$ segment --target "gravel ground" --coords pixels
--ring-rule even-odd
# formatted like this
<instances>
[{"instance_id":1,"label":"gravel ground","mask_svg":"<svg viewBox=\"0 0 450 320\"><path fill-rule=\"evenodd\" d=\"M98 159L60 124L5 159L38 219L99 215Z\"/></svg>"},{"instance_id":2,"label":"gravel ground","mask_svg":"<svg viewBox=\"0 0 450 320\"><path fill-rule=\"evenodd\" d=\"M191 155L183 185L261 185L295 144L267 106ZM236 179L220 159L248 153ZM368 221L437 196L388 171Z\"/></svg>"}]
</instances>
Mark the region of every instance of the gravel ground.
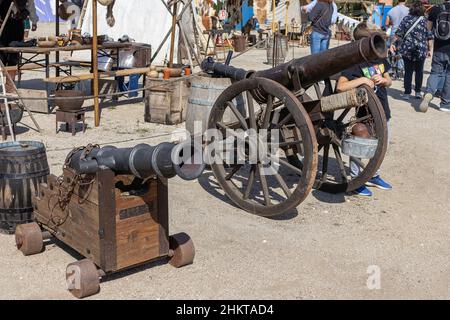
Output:
<instances>
[{"instance_id":1,"label":"gravel ground","mask_svg":"<svg viewBox=\"0 0 450 320\"><path fill-rule=\"evenodd\" d=\"M208 171L199 181L187 182L176 178L169 181L170 233L185 231L193 238L196 248L195 264L177 270L165 263L156 263L113 275L102 282L100 294L89 299L290 299L371 299L375 298L392 299L450 299L449 284L450 227L448 221L450 210L449 194L450 176L449 158L450 116L432 108L425 114L416 111L419 101L406 102L399 99L402 83L394 82L389 99L392 108L391 137L388 153L382 167L383 175L395 188L391 191L374 190L374 196L369 199L343 195L330 195L315 190L294 212L277 219L260 218L249 214L233 206L216 186L214 179ZM93 128L93 112L88 113L89 128L85 134L77 134L73 139L69 133L54 134L54 115L35 115L44 132L40 134L24 128L18 137L22 140L32 139L42 141L47 145L49 162L53 173L58 174L68 150L57 151L89 143L104 143L140 138L144 140L116 143L121 147L134 145L141 142L152 143L168 140L170 136L151 138L146 137L172 132L174 127L143 123L143 103L137 103L104 109L100 128ZM13 236L0 235L0 299L73 299L65 288L65 266L78 258L70 249L50 243L43 254L25 257L15 249ZM258 69L265 68L265 51L254 50L233 61L236 66ZM381 272L380 289L368 290L367 283L371 266L376 266ZM296 58L308 53L308 49L294 49ZM430 70L430 61L426 61L426 70ZM28 116L23 122L32 125Z\"/></svg>"}]
</instances>

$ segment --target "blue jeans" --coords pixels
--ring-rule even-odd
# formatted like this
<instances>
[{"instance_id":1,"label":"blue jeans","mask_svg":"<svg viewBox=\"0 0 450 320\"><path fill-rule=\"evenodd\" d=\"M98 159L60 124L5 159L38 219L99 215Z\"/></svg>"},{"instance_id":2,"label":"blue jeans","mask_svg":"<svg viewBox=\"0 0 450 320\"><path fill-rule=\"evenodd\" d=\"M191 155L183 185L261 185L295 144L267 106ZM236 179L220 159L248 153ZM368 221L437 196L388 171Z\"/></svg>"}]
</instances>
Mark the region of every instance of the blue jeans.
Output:
<instances>
[{"instance_id":1,"label":"blue jeans","mask_svg":"<svg viewBox=\"0 0 450 320\"><path fill-rule=\"evenodd\" d=\"M330 36L326 35L313 31L311 35L311 54L315 54L324 51L328 50L330 42Z\"/></svg>"},{"instance_id":2,"label":"blue jeans","mask_svg":"<svg viewBox=\"0 0 450 320\"><path fill-rule=\"evenodd\" d=\"M435 95L436 91L442 89L442 96L441 107L450 107L450 70L449 66L450 62L449 53L443 52L434 52L433 57L431 71L430 75L427 82L427 93L432 93L430 94Z\"/></svg>"}]
</instances>

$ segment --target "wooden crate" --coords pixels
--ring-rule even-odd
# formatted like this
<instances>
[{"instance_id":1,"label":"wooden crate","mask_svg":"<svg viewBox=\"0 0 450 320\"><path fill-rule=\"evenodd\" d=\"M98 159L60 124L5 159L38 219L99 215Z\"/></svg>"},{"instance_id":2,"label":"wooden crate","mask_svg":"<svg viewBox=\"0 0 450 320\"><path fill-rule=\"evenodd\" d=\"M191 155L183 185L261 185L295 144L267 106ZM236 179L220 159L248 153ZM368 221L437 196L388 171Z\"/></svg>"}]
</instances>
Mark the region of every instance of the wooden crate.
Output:
<instances>
[{"instance_id":1,"label":"wooden crate","mask_svg":"<svg viewBox=\"0 0 450 320\"><path fill-rule=\"evenodd\" d=\"M48 230L57 238L87 258L91 260L105 272L114 272L167 256L169 252L168 221L167 192L167 181L158 179L150 179L141 184L136 184L135 176L123 175L116 176L110 169L101 169L95 174L84 179L93 182L77 186L66 210L62 211L59 206L55 205L58 198L57 177L50 174L47 183L41 185L40 194L32 200L35 205L35 219L43 227ZM75 174L69 169L64 169L64 179L70 179Z\"/></svg>"},{"instance_id":2,"label":"wooden crate","mask_svg":"<svg viewBox=\"0 0 450 320\"><path fill-rule=\"evenodd\" d=\"M148 82L151 89L146 90L145 107L145 121L148 122L173 125L181 123L185 121L186 113L187 100L190 94L190 81L180 77L180 80L175 82L156 79L152 79Z\"/></svg>"}]
</instances>

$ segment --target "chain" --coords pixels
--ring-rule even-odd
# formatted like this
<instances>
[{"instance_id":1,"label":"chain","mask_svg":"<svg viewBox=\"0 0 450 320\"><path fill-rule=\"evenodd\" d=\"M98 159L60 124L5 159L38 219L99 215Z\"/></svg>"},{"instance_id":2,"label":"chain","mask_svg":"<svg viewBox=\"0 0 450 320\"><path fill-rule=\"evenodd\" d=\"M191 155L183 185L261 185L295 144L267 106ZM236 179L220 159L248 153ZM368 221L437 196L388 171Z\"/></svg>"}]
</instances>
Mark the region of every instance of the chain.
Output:
<instances>
[{"instance_id":1,"label":"chain","mask_svg":"<svg viewBox=\"0 0 450 320\"><path fill-rule=\"evenodd\" d=\"M74 193L77 186L93 185L91 184L96 180L94 179L86 183L83 179L83 175L78 173L73 176L72 178L68 179L65 178L64 174L63 174L57 178L58 199L55 205L51 209L50 204L52 197L49 198L48 202L48 206L51 213L48 223L52 222L53 226L57 227L65 223L68 216L68 212L67 208ZM94 148L98 148L100 146L95 144L90 144L85 147L79 147L72 150L66 158L66 159L62 169L66 169L69 165L73 156L81 150L80 160L84 160L91 153ZM57 222L53 214L54 210L57 206L66 214L64 218L58 217ZM80 202L80 203L84 202L87 197Z\"/></svg>"}]
</instances>

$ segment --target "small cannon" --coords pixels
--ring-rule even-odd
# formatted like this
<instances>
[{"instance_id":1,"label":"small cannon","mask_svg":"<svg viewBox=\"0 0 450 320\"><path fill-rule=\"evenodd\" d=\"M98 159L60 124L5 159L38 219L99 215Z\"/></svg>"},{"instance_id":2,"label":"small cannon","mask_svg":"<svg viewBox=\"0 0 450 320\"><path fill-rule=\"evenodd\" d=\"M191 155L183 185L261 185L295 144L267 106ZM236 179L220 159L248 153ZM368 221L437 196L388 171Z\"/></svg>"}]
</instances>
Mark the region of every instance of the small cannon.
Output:
<instances>
[{"instance_id":1,"label":"small cannon","mask_svg":"<svg viewBox=\"0 0 450 320\"><path fill-rule=\"evenodd\" d=\"M192 240L186 233L179 233L169 237L168 198L168 179L177 175L186 180L192 180L200 176L205 166L201 158L202 148L188 142L180 144L164 143L154 146L142 144L132 148L124 148L89 146L75 149L68 155L61 176L48 175L47 183L40 183L38 194L33 200L35 222L19 225L16 229L16 245L26 256L42 252L44 248L44 240L54 237L66 244L86 258L70 264L66 267L66 278L69 291L76 297L81 298L96 294L100 289L99 278L106 275L156 260L167 258L173 267L181 267L193 262L195 250Z\"/></svg>"},{"instance_id":2,"label":"small cannon","mask_svg":"<svg viewBox=\"0 0 450 320\"><path fill-rule=\"evenodd\" d=\"M299 205L314 187L323 191L336 193L353 191L371 179L383 161L387 146L387 128L385 115L379 100L372 89L364 86L348 92L335 94L329 78L353 66L386 57L387 50L384 38L381 34L374 34L368 38L331 49L321 53L300 58L267 70L255 71L241 69L215 62L210 56L202 62L202 71L216 77L228 77L236 81L218 97L210 113L208 129L219 130L225 138L232 136L236 130L257 132L269 131L258 150L268 150L275 147L275 153L261 157L259 152L256 161L250 161L248 154L242 163L215 162L210 166L220 185L229 197L240 207L254 214L265 216L279 215ZM370 158L364 159L355 156L359 152L353 152L352 127L362 123L370 134L370 141L362 139L362 148L370 148ZM267 174L265 156L277 169ZM225 143L229 148L229 153L236 153L236 144ZM350 157L356 165L356 174L350 172ZM276 132L279 137L277 146L271 140ZM319 85L322 80L326 83L323 92ZM341 151L344 141L346 155ZM216 139L212 139L207 144L211 145ZM349 156L348 162L344 156Z\"/></svg>"}]
</instances>

